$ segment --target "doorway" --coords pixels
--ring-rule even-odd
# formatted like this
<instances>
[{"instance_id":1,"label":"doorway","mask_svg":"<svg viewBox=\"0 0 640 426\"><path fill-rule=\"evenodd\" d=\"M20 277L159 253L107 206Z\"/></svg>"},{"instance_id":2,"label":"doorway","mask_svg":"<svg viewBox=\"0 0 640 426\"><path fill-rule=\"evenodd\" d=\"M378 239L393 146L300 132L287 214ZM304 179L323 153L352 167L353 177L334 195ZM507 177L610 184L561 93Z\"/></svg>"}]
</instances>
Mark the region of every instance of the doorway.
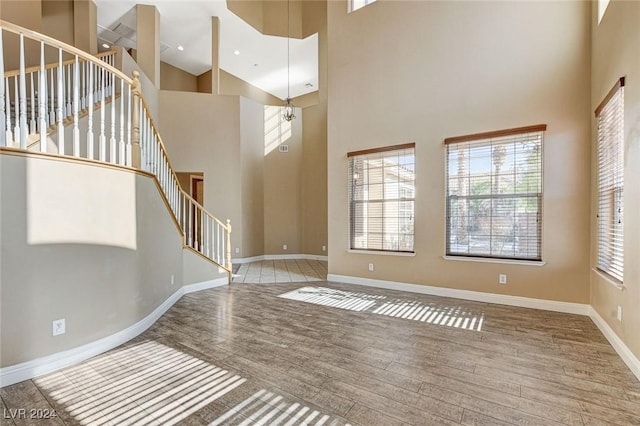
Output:
<instances>
[{"instance_id":1,"label":"doorway","mask_svg":"<svg viewBox=\"0 0 640 426\"><path fill-rule=\"evenodd\" d=\"M198 203L202 206L204 205L204 176L203 172L178 172L176 174L181 187ZM195 247L195 241L200 241L200 238L196 238L195 236L200 236L202 227L202 215L197 212L193 208L190 219L192 240L192 247L197 248L199 247Z\"/></svg>"}]
</instances>

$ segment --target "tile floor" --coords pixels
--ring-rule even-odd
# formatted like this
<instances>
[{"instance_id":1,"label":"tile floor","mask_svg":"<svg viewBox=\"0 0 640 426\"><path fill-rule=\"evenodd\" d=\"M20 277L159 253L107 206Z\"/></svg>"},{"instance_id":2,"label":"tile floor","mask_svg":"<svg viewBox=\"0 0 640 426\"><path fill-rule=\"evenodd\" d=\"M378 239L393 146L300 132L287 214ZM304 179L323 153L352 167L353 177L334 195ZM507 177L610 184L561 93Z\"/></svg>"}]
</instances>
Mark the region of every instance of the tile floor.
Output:
<instances>
[{"instance_id":1,"label":"tile floor","mask_svg":"<svg viewBox=\"0 0 640 426\"><path fill-rule=\"evenodd\" d=\"M326 261L297 259L293 260L274 260L254 262L246 264L240 264L236 272L234 267L234 276L233 281L239 283L277 283L300 282L321 281L326 279L328 269Z\"/></svg>"},{"instance_id":2,"label":"tile floor","mask_svg":"<svg viewBox=\"0 0 640 426\"><path fill-rule=\"evenodd\" d=\"M2 424L169 425L365 425L640 425L640 384L588 317L325 282L305 283L285 283L232 285L185 295L146 332L117 348L72 367L0 389ZM24 410L25 415L56 413L51 419L7 418Z\"/></svg>"}]
</instances>

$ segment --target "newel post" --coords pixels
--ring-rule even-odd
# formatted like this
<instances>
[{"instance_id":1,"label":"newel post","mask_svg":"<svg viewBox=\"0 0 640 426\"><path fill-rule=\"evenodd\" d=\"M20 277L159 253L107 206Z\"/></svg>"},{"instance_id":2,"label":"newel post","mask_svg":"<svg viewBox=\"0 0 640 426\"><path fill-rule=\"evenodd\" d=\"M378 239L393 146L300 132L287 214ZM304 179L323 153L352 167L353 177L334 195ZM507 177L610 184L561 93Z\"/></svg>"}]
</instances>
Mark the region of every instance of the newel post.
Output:
<instances>
[{"instance_id":1,"label":"newel post","mask_svg":"<svg viewBox=\"0 0 640 426\"><path fill-rule=\"evenodd\" d=\"M226 245L226 265L229 271L233 270L232 269L231 250L231 237L232 227L230 221L230 219L227 219L227 224Z\"/></svg>"},{"instance_id":2,"label":"newel post","mask_svg":"<svg viewBox=\"0 0 640 426\"><path fill-rule=\"evenodd\" d=\"M140 119L141 113L140 108L141 90L139 76L139 72L135 69L132 73L133 79L132 96L133 94L132 109L132 131L131 140L132 144L131 159L131 166L137 169L141 169L141 158L140 135Z\"/></svg>"}]
</instances>

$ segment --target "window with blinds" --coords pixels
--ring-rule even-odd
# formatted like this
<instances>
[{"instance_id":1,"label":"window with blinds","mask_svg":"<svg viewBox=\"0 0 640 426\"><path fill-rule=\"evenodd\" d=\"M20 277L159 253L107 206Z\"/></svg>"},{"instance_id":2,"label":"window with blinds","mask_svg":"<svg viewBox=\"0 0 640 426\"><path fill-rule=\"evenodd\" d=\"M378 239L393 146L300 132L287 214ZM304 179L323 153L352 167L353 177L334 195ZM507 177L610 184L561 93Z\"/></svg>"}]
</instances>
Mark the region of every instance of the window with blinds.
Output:
<instances>
[{"instance_id":1,"label":"window with blinds","mask_svg":"<svg viewBox=\"0 0 640 426\"><path fill-rule=\"evenodd\" d=\"M400 252L414 252L415 160L415 143L400 145L348 153L349 167L348 173L350 220L350 248L356 250L366 250Z\"/></svg>"},{"instance_id":2,"label":"window with blinds","mask_svg":"<svg viewBox=\"0 0 640 426\"><path fill-rule=\"evenodd\" d=\"M542 160L543 136L546 124L451 138L446 139L446 255L457 256L528 260L541 260L542 234Z\"/></svg>"},{"instance_id":3,"label":"window with blinds","mask_svg":"<svg viewBox=\"0 0 640 426\"><path fill-rule=\"evenodd\" d=\"M598 208L597 221L598 225L597 268L619 281L623 282L623 218L624 206L623 199L624 177L623 169L624 159L624 78L621 78L612 89L595 111L597 119L598 167Z\"/></svg>"}]
</instances>

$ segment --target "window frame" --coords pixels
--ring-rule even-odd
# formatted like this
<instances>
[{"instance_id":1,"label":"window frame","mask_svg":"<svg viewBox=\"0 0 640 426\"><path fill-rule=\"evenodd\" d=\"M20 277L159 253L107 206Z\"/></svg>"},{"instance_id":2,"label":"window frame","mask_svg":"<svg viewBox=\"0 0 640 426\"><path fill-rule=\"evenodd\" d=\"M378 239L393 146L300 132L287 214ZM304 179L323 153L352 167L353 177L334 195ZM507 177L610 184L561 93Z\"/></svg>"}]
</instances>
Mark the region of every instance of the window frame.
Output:
<instances>
[{"instance_id":1,"label":"window frame","mask_svg":"<svg viewBox=\"0 0 640 426\"><path fill-rule=\"evenodd\" d=\"M596 188L597 192L596 219L596 252L595 267L598 272L603 274L617 285L622 285L624 278L624 95L625 77L620 77L595 110L596 126L596 151L597 173ZM617 127L615 134L601 135L601 113L610 111L610 107L616 115L603 118L608 122L613 119ZM619 228L613 223L613 230L608 231L601 226L601 218L603 210L607 210L607 217L613 219L618 218ZM609 155L613 149L619 155L613 159L614 165L610 166L611 157L604 160L600 157L607 155L603 150L608 150ZM612 173L605 180L615 183L608 185L603 182L602 174L606 172ZM611 241L619 237L621 241L618 247ZM611 253L602 253L602 249L609 249ZM606 162L606 170L603 170L603 162ZM617 100L619 105L610 105ZM608 257L608 261L604 262L604 256ZM619 268L613 266L618 262ZM603 202L611 208L607 209ZM608 241L601 241L606 237Z\"/></svg>"},{"instance_id":2,"label":"window frame","mask_svg":"<svg viewBox=\"0 0 640 426\"><path fill-rule=\"evenodd\" d=\"M445 200L445 259L508 262L520 262L536 264L543 264L543 235L544 185L544 133L548 129L546 124L535 125L487 132L447 138L444 140L445 154L445 189L444 194ZM498 138L513 137L513 142L499 141L495 144L511 145L517 142L516 137L540 132L539 171L539 193L525 193L515 192L511 194L491 194L478 196L470 195L464 196L465 199L485 199L490 201L493 209L493 200L510 198L516 200L526 198L535 198L537 202L536 228L537 232L537 256L533 257L519 256L507 256L503 254L493 254L491 244L489 248L489 253L466 253L453 251L451 247L452 222L451 201L454 196L457 200L459 196L450 195L449 178L449 153L452 145L465 144L472 148L476 142L479 148L483 145L494 146L491 141ZM489 175L492 183L496 175L493 169ZM470 157L467 161L471 161Z\"/></svg>"},{"instance_id":3,"label":"window frame","mask_svg":"<svg viewBox=\"0 0 640 426\"><path fill-rule=\"evenodd\" d=\"M347 11L348 13L352 13L376 2L378 0L363 0L364 2L365 3L357 7L355 7L355 0L348 0L348 6Z\"/></svg>"},{"instance_id":4,"label":"window frame","mask_svg":"<svg viewBox=\"0 0 640 426\"><path fill-rule=\"evenodd\" d=\"M415 164L415 143L407 143L403 144L383 147L350 152L347 153L348 165L347 177L348 193L348 224L349 228L348 237L348 252L359 253L373 252L381 254L404 255L411 255L415 254L415 200L416 193ZM382 185L383 194L383 198L378 200L356 200L352 197L355 190L354 174L353 170L355 158L360 157L368 157L372 155L394 152L402 152L408 150L412 150L413 162L411 163L413 167L413 174L412 178L413 186L413 198L400 197L401 186L398 186L398 195L394 198L385 199L386 187L386 180L384 174L380 183L366 184L367 188L371 185ZM413 207L411 218L413 226L411 234L411 250L389 249L384 247L384 238L388 233L384 231L385 221L387 218L383 212L382 223L383 230L381 234L383 248L372 247L369 243L364 247L357 247L355 231L356 227L355 218L355 206L359 204L369 204L369 202L379 203L384 205L388 201L407 202L411 202ZM398 204L398 212L404 207ZM401 184L402 180L400 178L397 185ZM400 221L400 215L395 216ZM410 235L408 233L399 235Z\"/></svg>"}]
</instances>

